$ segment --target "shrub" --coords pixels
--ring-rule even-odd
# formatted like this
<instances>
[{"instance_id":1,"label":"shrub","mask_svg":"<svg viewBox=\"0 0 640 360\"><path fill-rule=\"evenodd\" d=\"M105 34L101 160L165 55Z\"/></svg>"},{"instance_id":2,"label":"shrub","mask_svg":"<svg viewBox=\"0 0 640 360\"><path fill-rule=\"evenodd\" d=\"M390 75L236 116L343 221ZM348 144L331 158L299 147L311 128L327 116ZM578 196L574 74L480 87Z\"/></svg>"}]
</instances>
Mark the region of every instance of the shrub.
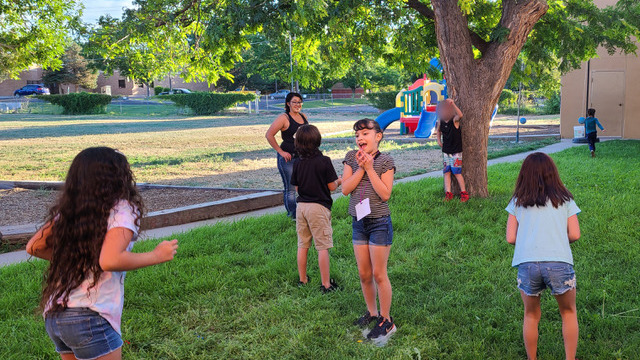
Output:
<instances>
[{"instance_id":1,"label":"shrub","mask_svg":"<svg viewBox=\"0 0 640 360\"><path fill-rule=\"evenodd\" d=\"M110 95L82 92L81 92L79 93L75 93L60 95L40 95L36 97L52 104L60 106L63 108L63 114L73 115L88 114L99 114L106 113L106 106L115 98Z\"/></svg>"},{"instance_id":2,"label":"shrub","mask_svg":"<svg viewBox=\"0 0 640 360\"><path fill-rule=\"evenodd\" d=\"M155 87L154 88L154 95L158 95L162 92L166 90L167 89L161 86L157 86Z\"/></svg>"},{"instance_id":3,"label":"shrub","mask_svg":"<svg viewBox=\"0 0 640 360\"><path fill-rule=\"evenodd\" d=\"M387 92L382 92L372 93L366 94L367 99L371 102L372 105L380 110L386 110L391 109L396 107L395 99L398 92L396 91L391 91Z\"/></svg>"},{"instance_id":4,"label":"shrub","mask_svg":"<svg viewBox=\"0 0 640 360\"><path fill-rule=\"evenodd\" d=\"M561 97L559 92L555 92L550 98L545 101L544 105L543 110L545 114L560 114Z\"/></svg>"},{"instance_id":5,"label":"shrub","mask_svg":"<svg viewBox=\"0 0 640 360\"><path fill-rule=\"evenodd\" d=\"M512 91L508 89L503 89L500 95L498 105L499 103L499 107L507 107L512 105L516 103L517 99L517 94Z\"/></svg>"},{"instance_id":6,"label":"shrub","mask_svg":"<svg viewBox=\"0 0 640 360\"><path fill-rule=\"evenodd\" d=\"M193 92L189 94L180 94L160 95L161 98L173 101L177 106L190 108L196 115L211 115L230 107L237 103L254 100L256 96L252 93L222 93L200 92Z\"/></svg>"}]
</instances>

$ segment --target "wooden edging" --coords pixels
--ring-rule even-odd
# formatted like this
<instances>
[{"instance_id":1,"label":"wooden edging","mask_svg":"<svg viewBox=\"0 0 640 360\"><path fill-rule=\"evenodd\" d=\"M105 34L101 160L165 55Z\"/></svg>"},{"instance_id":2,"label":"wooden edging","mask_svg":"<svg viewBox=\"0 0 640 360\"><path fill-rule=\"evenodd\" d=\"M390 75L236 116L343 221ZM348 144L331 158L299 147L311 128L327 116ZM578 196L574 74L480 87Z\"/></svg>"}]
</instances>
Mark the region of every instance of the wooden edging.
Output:
<instances>
[{"instance_id":1,"label":"wooden edging","mask_svg":"<svg viewBox=\"0 0 640 360\"><path fill-rule=\"evenodd\" d=\"M0 180L0 189L5 189L20 188L32 190L38 190L42 189L47 190L61 190L65 182L55 181L4 181ZM138 183L137 186L140 189L160 189L164 188L173 189L200 190L219 190L243 192L252 192L250 193L270 191L277 192L282 190L272 189L255 189L239 188L217 187L199 187L175 185L152 184L148 183Z\"/></svg>"},{"instance_id":2,"label":"wooden edging","mask_svg":"<svg viewBox=\"0 0 640 360\"><path fill-rule=\"evenodd\" d=\"M216 201L157 211L148 213L141 221L141 230L145 230L178 225L241 213L276 206L283 204L283 197L281 191L264 191L260 192L248 194ZM8 226L0 227L2 234L0 238L4 243L11 244L16 244L25 243L37 230L42 224L26 224L28 225Z\"/></svg>"}]
</instances>

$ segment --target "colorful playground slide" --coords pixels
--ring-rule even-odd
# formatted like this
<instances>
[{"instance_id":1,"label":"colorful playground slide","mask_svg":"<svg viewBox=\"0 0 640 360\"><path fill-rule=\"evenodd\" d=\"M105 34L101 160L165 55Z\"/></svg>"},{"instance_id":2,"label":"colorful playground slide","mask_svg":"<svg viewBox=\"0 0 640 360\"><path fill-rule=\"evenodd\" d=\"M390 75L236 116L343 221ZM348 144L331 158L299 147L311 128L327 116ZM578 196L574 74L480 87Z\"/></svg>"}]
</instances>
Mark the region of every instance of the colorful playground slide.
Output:
<instances>
[{"instance_id":1,"label":"colorful playground slide","mask_svg":"<svg viewBox=\"0 0 640 360\"><path fill-rule=\"evenodd\" d=\"M429 112L423 109L420 116L419 122L414 134L416 138L428 138L430 137L435 126L436 120L437 122L437 117L435 112Z\"/></svg>"},{"instance_id":2,"label":"colorful playground slide","mask_svg":"<svg viewBox=\"0 0 640 360\"><path fill-rule=\"evenodd\" d=\"M383 131L393 122L399 120L401 115L402 108L398 107L396 107L388 110L379 115L375 120L377 121Z\"/></svg>"}]
</instances>

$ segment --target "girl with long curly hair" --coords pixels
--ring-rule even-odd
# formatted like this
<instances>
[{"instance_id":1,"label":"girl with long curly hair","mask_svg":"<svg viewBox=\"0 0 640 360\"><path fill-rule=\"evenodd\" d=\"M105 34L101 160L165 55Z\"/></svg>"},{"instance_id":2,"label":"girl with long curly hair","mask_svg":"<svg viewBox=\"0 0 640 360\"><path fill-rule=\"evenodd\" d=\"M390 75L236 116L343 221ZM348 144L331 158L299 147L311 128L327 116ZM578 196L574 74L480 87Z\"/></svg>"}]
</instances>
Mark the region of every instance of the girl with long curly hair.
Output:
<instances>
[{"instance_id":1,"label":"girl with long curly hair","mask_svg":"<svg viewBox=\"0 0 640 360\"><path fill-rule=\"evenodd\" d=\"M107 147L93 147L81 151L74 159L68 172L62 193L57 202L50 210L44 226L28 241L27 250L29 254L50 261L45 275L41 303L47 331L62 359L121 359L121 348L123 344L120 327L124 296L124 279L126 271L162 263L173 259L178 247L176 240L162 242L152 251L145 253L130 253L131 248L138 235L143 205L127 160L122 153Z\"/></svg>"}]
</instances>

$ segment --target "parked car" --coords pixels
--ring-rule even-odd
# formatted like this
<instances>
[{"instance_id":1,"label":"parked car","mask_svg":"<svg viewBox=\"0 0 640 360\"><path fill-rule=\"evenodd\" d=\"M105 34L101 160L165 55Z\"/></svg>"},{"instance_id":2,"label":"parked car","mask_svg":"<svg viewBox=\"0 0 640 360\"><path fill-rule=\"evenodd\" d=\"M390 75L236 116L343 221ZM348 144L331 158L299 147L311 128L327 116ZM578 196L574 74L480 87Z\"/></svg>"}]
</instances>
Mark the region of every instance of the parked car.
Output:
<instances>
[{"instance_id":1,"label":"parked car","mask_svg":"<svg viewBox=\"0 0 640 360\"><path fill-rule=\"evenodd\" d=\"M189 89L181 88L173 88L172 90L168 91L164 91L158 94L159 95L178 94L187 94L192 93Z\"/></svg>"},{"instance_id":2,"label":"parked car","mask_svg":"<svg viewBox=\"0 0 640 360\"><path fill-rule=\"evenodd\" d=\"M276 91L278 92L273 93L270 95L269 96L270 99L285 99L286 97L290 92L290 90L283 89L281 90ZM301 94L304 100L305 99L307 98L307 95L305 94Z\"/></svg>"},{"instance_id":3,"label":"parked car","mask_svg":"<svg viewBox=\"0 0 640 360\"><path fill-rule=\"evenodd\" d=\"M16 97L36 94L37 95L48 95L50 94L50 90L42 84L30 84L14 91L14 96Z\"/></svg>"}]
</instances>

